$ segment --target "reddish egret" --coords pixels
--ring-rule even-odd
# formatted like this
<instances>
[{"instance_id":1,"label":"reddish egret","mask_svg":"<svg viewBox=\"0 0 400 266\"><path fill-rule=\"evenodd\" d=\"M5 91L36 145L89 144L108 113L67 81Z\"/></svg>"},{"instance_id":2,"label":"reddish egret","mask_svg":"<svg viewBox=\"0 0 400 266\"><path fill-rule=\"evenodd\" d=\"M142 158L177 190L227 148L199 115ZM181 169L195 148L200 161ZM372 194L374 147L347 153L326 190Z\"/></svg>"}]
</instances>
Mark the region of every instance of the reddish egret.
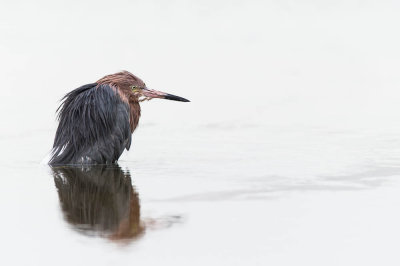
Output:
<instances>
[{"instance_id":1,"label":"reddish egret","mask_svg":"<svg viewBox=\"0 0 400 266\"><path fill-rule=\"evenodd\" d=\"M65 95L60 106L57 110L59 123L54 142L52 153L49 164L54 165L79 164L114 164L125 149L129 150L131 143L131 135L137 126L140 116L140 107L139 102L156 98L166 99L185 102L190 102L187 99L159 91L148 89L142 80L129 72L124 71L106 76L96 82L79 87Z\"/></svg>"}]
</instances>

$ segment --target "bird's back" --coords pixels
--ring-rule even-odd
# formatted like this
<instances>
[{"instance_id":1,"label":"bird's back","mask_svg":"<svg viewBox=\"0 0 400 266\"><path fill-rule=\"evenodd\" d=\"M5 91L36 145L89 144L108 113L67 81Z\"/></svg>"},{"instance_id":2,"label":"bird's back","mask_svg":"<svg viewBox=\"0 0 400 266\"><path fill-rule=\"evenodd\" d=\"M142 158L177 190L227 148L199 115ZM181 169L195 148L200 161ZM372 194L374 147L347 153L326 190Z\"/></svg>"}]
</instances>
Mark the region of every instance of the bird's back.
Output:
<instances>
[{"instance_id":1,"label":"bird's back","mask_svg":"<svg viewBox=\"0 0 400 266\"><path fill-rule=\"evenodd\" d=\"M99 85L96 83L92 83L83 86L72 91L65 96L62 103L58 109L58 113L59 125L56 134L53 147L52 154L49 164L53 165L78 164L110 164L116 162L125 148L130 149L131 139L129 105L122 100L114 89L107 85Z\"/></svg>"}]
</instances>

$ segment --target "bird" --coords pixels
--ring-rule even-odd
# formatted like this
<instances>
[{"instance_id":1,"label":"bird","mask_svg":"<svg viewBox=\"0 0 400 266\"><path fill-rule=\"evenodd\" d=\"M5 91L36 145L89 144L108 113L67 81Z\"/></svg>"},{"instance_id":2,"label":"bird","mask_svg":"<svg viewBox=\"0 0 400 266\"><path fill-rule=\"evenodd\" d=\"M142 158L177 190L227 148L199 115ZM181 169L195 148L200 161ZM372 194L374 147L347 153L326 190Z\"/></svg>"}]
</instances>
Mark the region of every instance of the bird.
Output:
<instances>
[{"instance_id":1,"label":"bird","mask_svg":"<svg viewBox=\"0 0 400 266\"><path fill-rule=\"evenodd\" d=\"M57 118L59 122L49 160L48 165L84 165L107 164L115 164L125 149L129 151L132 140L132 134L138 125L141 114L140 102L157 98L186 102L191 102L181 97L147 88L146 84L138 77L127 71L123 71L105 76L94 83L84 85L68 93L61 99L61 103L57 110Z\"/></svg>"}]
</instances>

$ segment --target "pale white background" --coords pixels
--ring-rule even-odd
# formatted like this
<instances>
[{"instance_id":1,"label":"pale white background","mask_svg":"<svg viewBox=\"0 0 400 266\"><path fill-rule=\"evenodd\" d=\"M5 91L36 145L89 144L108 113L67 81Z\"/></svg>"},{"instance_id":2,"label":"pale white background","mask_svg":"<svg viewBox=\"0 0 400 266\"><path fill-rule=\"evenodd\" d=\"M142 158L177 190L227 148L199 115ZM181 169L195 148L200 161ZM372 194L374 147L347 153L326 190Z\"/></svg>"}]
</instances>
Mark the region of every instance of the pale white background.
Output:
<instances>
[{"instance_id":1,"label":"pale white background","mask_svg":"<svg viewBox=\"0 0 400 266\"><path fill-rule=\"evenodd\" d=\"M398 1L312 1L32 1L1 1L0 6L0 160L0 231L1 265L110 265L121 264L146 265L399 265L400 223L400 128L399 115L400 5ZM168 228L147 231L142 238L129 245L120 246L100 238L89 238L73 231L62 218L54 182L47 168L39 163L50 149L56 128L55 113L60 98L70 90L122 69L128 70L142 78L149 87L189 98L190 104L158 100L144 103L140 127L134 135L132 150L121 157L120 166L131 171L133 182L141 198L142 218L156 218L179 214L184 220Z\"/></svg>"}]
</instances>

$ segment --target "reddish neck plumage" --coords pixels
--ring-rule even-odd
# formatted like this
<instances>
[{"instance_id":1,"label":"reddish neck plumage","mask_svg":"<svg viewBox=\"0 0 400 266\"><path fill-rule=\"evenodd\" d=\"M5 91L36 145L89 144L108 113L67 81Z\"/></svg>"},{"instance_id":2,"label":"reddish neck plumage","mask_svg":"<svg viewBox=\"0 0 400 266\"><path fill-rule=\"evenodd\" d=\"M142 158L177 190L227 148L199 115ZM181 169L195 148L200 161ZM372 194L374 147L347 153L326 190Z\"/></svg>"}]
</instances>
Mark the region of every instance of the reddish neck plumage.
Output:
<instances>
[{"instance_id":1,"label":"reddish neck plumage","mask_svg":"<svg viewBox=\"0 0 400 266\"><path fill-rule=\"evenodd\" d=\"M123 71L118 73L105 76L96 82L97 84L102 85L100 84L108 85L115 90L117 94L118 94L122 101L128 104L130 109L130 128L132 133L134 131L138 124L141 113L138 97L132 92L131 86L145 87L145 84L141 79L126 71Z\"/></svg>"}]
</instances>

